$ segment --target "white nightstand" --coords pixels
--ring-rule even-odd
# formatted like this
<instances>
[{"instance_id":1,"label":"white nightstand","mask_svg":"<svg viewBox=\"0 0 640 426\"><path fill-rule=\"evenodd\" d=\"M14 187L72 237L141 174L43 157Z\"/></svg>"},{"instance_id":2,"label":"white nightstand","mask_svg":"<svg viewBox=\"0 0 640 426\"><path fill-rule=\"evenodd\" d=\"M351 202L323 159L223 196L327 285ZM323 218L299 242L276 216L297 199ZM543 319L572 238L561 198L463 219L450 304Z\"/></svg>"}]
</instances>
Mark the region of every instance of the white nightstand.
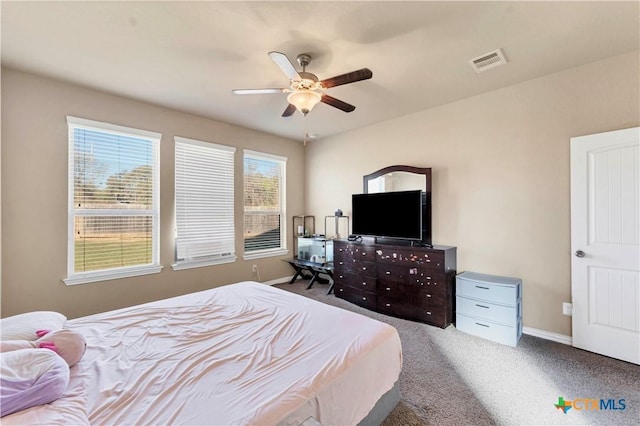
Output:
<instances>
[{"instance_id":1,"label":"white nightstand","mask_svg":"<svg viewBox=\"0 0 640 426\"><path fill-rule=\"evenodd\" d=\"M522 279L488 275L472 272L464 272L456 276L456 329L504 344L512 346L516 346L522 334Z\"/></svg>"}]
</instances>

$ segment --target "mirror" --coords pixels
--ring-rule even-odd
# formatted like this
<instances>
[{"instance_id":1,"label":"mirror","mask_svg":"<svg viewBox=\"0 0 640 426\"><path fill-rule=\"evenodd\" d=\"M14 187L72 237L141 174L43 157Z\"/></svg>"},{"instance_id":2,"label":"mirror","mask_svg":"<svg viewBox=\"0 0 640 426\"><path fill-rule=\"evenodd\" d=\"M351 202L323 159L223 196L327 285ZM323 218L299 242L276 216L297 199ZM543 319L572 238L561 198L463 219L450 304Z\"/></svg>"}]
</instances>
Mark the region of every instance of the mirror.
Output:
<instances>
[{"instance_id":1,"label":"mirror","mask_svg":"<svg viewBox=\"0 0 640 426\"><path fill-rule=\"evenodd\" d=\"M424 176L418 174L414 174L401 171L396 172L391 172L369 180L365 192L372 193L414 190L418 189L424 191L425 189L425 185Z\"/></svg>"},{"instance_id":2,"label":"mirror","mask_svg":"<svg viewBox=\"0 0 640 426\"><path fill-rule=\"evenodd\" d=\"M384 168L363 177L363 193L374 193L400 191L419 190L423 191L422 230L422 243L430 247L432 243L431 214L432 179L431 168L423 168L401 165L397 165Z\"/></svg>"},{"instance_id":3,"label":"mirror","mask_svg":"<svg viewBox=\"0 0 640 426\"><path fill-rule=\"evenodd\" d=\"M431 168L421 168L409 166L398 165L386 167L363 177L363 193L371 193L412 190L421 190L426 193L429 198L431 194Z\"/></svg>"}]
</instances>

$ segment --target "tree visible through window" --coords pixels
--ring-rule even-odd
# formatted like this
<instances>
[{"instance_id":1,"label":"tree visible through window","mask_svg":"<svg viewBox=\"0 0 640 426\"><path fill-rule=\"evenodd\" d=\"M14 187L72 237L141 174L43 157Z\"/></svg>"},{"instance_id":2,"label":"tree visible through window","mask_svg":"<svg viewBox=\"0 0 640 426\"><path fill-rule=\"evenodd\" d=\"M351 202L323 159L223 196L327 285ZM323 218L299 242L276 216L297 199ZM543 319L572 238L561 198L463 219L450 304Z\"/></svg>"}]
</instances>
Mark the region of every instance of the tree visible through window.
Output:
<instances>
[{"instance_id":1,"label":"tree visible through window","mask_svg":"<svg viewBox=\"0 0 640 426\"><path fill-rule=\"evenodd\" d=\"M158 241L157 232L158 210L158 152L160 135L153 133L86 120L68 117L70 164L70 232L68 280L73 281L74 277L86 282L110 272L144 266L158 266Z\"/></svg>"},{"instance_id":2,"label":"tree visible through window","mask_svg":"<svg viewBox=\"0 0 640 426\"><path fill-rule=\"evenodd\" d=\"M245 150L244 159L244 245L245 253L277 250L284 249L285 209L284 191L285 183L286 158L282 157Z\"/></svg>"}]
</instances>

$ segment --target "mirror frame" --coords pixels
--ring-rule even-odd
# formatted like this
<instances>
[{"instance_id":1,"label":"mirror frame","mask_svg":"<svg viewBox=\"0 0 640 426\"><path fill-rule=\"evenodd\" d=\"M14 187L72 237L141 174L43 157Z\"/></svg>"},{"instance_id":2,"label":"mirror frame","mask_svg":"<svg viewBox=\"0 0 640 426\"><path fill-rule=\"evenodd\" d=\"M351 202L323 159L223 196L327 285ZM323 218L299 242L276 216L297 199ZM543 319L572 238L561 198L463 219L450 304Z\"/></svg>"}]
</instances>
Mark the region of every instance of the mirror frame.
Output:
<instances>
[{"instance_id":1,"label":"mirror frame","mask_svg":"<svg viewBox=\"0 0 640 426\"><path fill-rule=\"evenodd\" d=\"M424 190L426 198L426 207L423 211L423 220L428 222L429 226L426 229L426 233L424 234L422 243L429 247L432 247L432 236L433 232L432 227L432 214L431 210L432 206L432 169L402 165L395 165L383 168L367 175L363 176L363 192L368 194L368 185L369 181L389 173L398 172L406 172L425 176L425 186Z\"/></svg>"}]
</instances>

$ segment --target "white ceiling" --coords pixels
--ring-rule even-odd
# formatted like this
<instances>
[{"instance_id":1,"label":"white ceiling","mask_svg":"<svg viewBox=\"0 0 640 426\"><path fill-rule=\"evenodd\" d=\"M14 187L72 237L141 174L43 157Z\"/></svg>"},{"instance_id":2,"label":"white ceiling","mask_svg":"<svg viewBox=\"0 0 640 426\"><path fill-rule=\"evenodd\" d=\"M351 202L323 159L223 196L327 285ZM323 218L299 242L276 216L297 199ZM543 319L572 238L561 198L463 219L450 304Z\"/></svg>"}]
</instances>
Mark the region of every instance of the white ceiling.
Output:
<instances>
[{"instance_id":1,"label":"white ceiling","mask_svg":"<svg viewBox=\"0 0 640 426\"><path fill-rule=\"evenodd\" d=\"M89 87L302 141L305 132L326 137L591 62L640 48L640 2L436 2L366 2L362 1L310 2L11 2L1 2L2 65L63 79ZM358 107L348 114L321 103L305 118L298 112L288 119L280 116L287 104L285 94L240 96L230 93L233 88L288 87L288 79L266 54L273 50L283 52L294 62L298 53L309 53L314 58L306 70L323 79L368 66L373 72L373 79L328 89L327 93ZM467 61L501 47L509 63L480 74L474 72Z\"/></svg>"}]
</instances>

